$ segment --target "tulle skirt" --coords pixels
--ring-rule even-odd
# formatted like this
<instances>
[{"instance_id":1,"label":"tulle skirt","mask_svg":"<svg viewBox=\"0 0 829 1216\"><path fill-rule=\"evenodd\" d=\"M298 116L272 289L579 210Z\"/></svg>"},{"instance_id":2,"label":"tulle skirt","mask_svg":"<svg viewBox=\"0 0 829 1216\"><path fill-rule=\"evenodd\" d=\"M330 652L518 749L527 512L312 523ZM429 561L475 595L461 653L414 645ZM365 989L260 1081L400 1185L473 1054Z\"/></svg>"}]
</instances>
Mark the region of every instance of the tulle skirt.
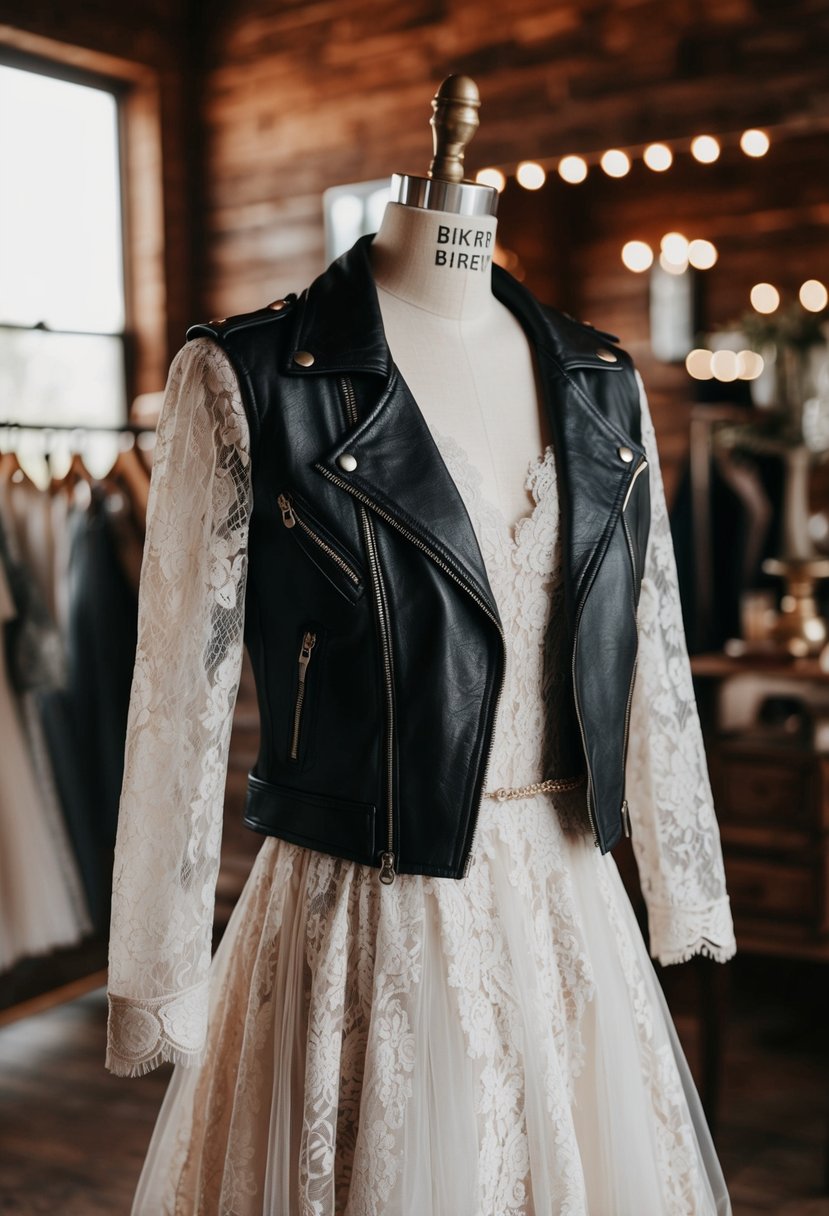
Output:
<instances>
[{"instance_id":1,"label":"tulle skirt","mask_svg":"<svg viewBox=\"0 0 829 1216\"><path fill-rule=\"evenodd\" d=\"M590 838L565 832L554 800L573 796L550 794L481 806L475 863L464 881L405 875L384 887L373 869L267 837L212 962L208 1048L199 1067L175 1067L153 1133L132 1209L133 1216L645 1216L731 1213L729 1199L698 1097L630 904L611 856L601 856Z\"/></svg>"}]
</instances>

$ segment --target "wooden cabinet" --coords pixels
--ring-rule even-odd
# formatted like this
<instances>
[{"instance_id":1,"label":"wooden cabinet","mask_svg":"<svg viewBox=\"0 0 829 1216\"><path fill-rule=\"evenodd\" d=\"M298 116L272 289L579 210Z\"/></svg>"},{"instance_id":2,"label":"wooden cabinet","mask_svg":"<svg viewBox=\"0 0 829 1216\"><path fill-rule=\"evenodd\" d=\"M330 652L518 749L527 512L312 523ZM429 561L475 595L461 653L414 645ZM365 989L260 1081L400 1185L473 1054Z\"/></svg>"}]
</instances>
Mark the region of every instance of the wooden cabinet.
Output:
<instances>
[{"instance_id":1,"label":"wooden cabinet","mask_svg":"<svg viewBox=\"0 0 829 1216\"><path fill-rule=\"evenodd\" d=\"M704 735L739 949L743 951L829 960L829 756L816 750L807 725L816 706L829 700L829 674L821 672L813 659L775 665L717 655L695 655L691 660ZM736 728L723 707L739 698L738 680L751 681L749 700L756 706L768 697L783 696L803 703L805 728L793 738L783 729L763 728L750 719Z\"/></svg>"}]
</instances>

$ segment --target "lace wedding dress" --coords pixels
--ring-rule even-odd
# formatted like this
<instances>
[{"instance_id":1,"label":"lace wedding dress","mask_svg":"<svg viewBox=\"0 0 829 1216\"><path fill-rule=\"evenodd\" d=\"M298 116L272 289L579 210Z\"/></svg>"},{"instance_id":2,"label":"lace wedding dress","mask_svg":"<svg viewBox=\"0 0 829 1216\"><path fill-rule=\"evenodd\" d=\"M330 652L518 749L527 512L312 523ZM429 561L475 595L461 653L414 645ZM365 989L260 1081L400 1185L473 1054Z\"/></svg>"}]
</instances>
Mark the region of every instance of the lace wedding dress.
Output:
<instances>
[{"instance_id":1,"label":"lace wedding dress","mask_svg":"<svg viewBox=\"0 0 829 1216\"><path fill-rule=\"evenodd\" d=\"M506 801L482 800L474 863L463 882L406 874L385 888L372 868L266 837L211 964L210 940L229 734L240 670L250 491L247 423L233 372L218 346L202 338L187 345L173 362L162 412L152 486L113 894L107 1067L119 1074L138 1075L168 1059L176 1062L141 1175L132 1214L255 1216L662 1216L730 1213L728 1196L692 1080L616 865L595 848L584 811L585 788ZM650 464L653 521L639 611L640 652L631 716L627 795L654 956L669 964L701 952L725 961L734 951L733 930L680 613L675 565L652 425L642 390L644 440ZM529 463L526 484L536 504L512 529L482 491L482 479L457 440L432 432L475 526L510 648L487 785L523 785L545 771L542 738L546 699L569 673L565 647L558 498L553 447Z\"/></svg>"}]
</instances>

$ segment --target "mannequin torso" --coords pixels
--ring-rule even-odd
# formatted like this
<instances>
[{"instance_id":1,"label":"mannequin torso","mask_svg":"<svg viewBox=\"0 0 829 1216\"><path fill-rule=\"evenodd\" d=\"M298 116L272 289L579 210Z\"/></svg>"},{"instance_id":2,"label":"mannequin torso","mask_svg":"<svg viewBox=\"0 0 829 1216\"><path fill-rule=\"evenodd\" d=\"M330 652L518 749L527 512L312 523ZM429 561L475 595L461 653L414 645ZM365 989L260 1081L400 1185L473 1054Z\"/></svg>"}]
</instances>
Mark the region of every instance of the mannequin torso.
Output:
<instances>
[{"instance_id":1,"label":"mannequin torso","mask_svg":"<svg viewBox=\"0 0 829 1216\"><path fill-rule=\"evenodd\" d=\"M518 320L491 292L491 261L497 223L494 216L468 217L389 202L371 248L372 265L384 327L392 357L429 424L458 440L482 474L484 494L498 506L511 527L534 507L533 500L523 485L530 465L552 440L538 389L532 349Z\"/></svg>"}]
</instances>

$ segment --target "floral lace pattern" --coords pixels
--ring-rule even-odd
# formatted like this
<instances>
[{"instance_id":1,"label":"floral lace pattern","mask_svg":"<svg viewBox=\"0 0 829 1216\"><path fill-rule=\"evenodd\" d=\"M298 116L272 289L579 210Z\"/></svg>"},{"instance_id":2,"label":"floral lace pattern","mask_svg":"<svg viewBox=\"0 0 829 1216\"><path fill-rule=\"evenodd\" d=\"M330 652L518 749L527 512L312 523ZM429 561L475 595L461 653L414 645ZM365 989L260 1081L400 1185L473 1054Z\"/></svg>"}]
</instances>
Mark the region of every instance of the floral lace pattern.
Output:
<instances>
[{"instance_id":1,"label":"floral lace pattern","mask_svg":"<svg viewBox=\"0 0 829 1216\"><path fill-rule=\"evenodd\" d=\"M682 619L675 557L654 429L642 380L637 371L642 411L642 438L649 464L651 524L638 610L639 657L631 704L629 748L625 784L632 825L632 839L643 893L648 907L651 954L665 965L685 960L699 951L724 962L736 949L717 824Z\"/></svg>"},{"instance_id":2,"label":"floral lace pattern","mask_svg":"<svg viewBox=\"0 0 829 1216\"><path fill-rule=\"evenodd\" d=\"M215 890L219 861L226 768L233 711L241 671L247 534L251 499L247 424L233 371L208 339L184 346L172 364L158 427L140 588L137 649L128 717L124 775L115 852L109 959L110 1020L106 1066L112 1071L135 1076L167 1060L197 1064L203 1049ZM141 1011L128 1017L127 1003Z\"/></svg>"},{"instance_id":3,"label":"floral lace pattern","mask_svg":"<svg viewBox=\"0 0 829 1216\"><path fill-rule=\"evenodd\" d=\"M481 805L475 863L463 883L400 874L392 887L381 887L374 869L273 838L265 839L210 969L209 934L218 855L223 767L239 669L249 486L245 417L222 351L206 340L190 344L174 363L160 429L139 619L139 641L114 893L108 1067L135 1075L166 1059L197 1066L175 1069L143 1170L133 1216L185 1216L195 1210L242 1216L288 1211L304 1216L438 1216L537 1216L626 1211L621 1186L668 1216L728 1211L704 1165L702 1117L689 1108L688 1087L657 1002L655 978L612 858L598 855L584 813L584 789ZM676 591L663 534L648 556L649 577L664 599L656 619L645 614L640 667L662 692L661 717L647 720L640 702L636 731L665 732L640 754L642 790L671 788L663 803L637 795L639 858L662 950L730 952L730 924L722 879L709 869L718 849L713 812L698 778L705 759L674 732L689 721L689 672L677 658ZM482 493L480 475L457 442L436 431L435 439L470 512L505 627L509 654L490 763L492 783L524 784L552 759L541 728L555 679L566 679L556 472L552 447L528 464L526 484L536 505L512 528ZM602 1060L612 1069L620 1107L610 1107ZM700 851L681 854L666 844L691 834ZM672 787L670 773L697 775L690 788ZM601 1168L588 1167L590 1147L606 1156ZM638 1103L638 1122L627 1118L626 1101ZM173 473L188 469L186 493ZM657 504L656 528L668 525Z\"/></svg>"}]
</instances>

